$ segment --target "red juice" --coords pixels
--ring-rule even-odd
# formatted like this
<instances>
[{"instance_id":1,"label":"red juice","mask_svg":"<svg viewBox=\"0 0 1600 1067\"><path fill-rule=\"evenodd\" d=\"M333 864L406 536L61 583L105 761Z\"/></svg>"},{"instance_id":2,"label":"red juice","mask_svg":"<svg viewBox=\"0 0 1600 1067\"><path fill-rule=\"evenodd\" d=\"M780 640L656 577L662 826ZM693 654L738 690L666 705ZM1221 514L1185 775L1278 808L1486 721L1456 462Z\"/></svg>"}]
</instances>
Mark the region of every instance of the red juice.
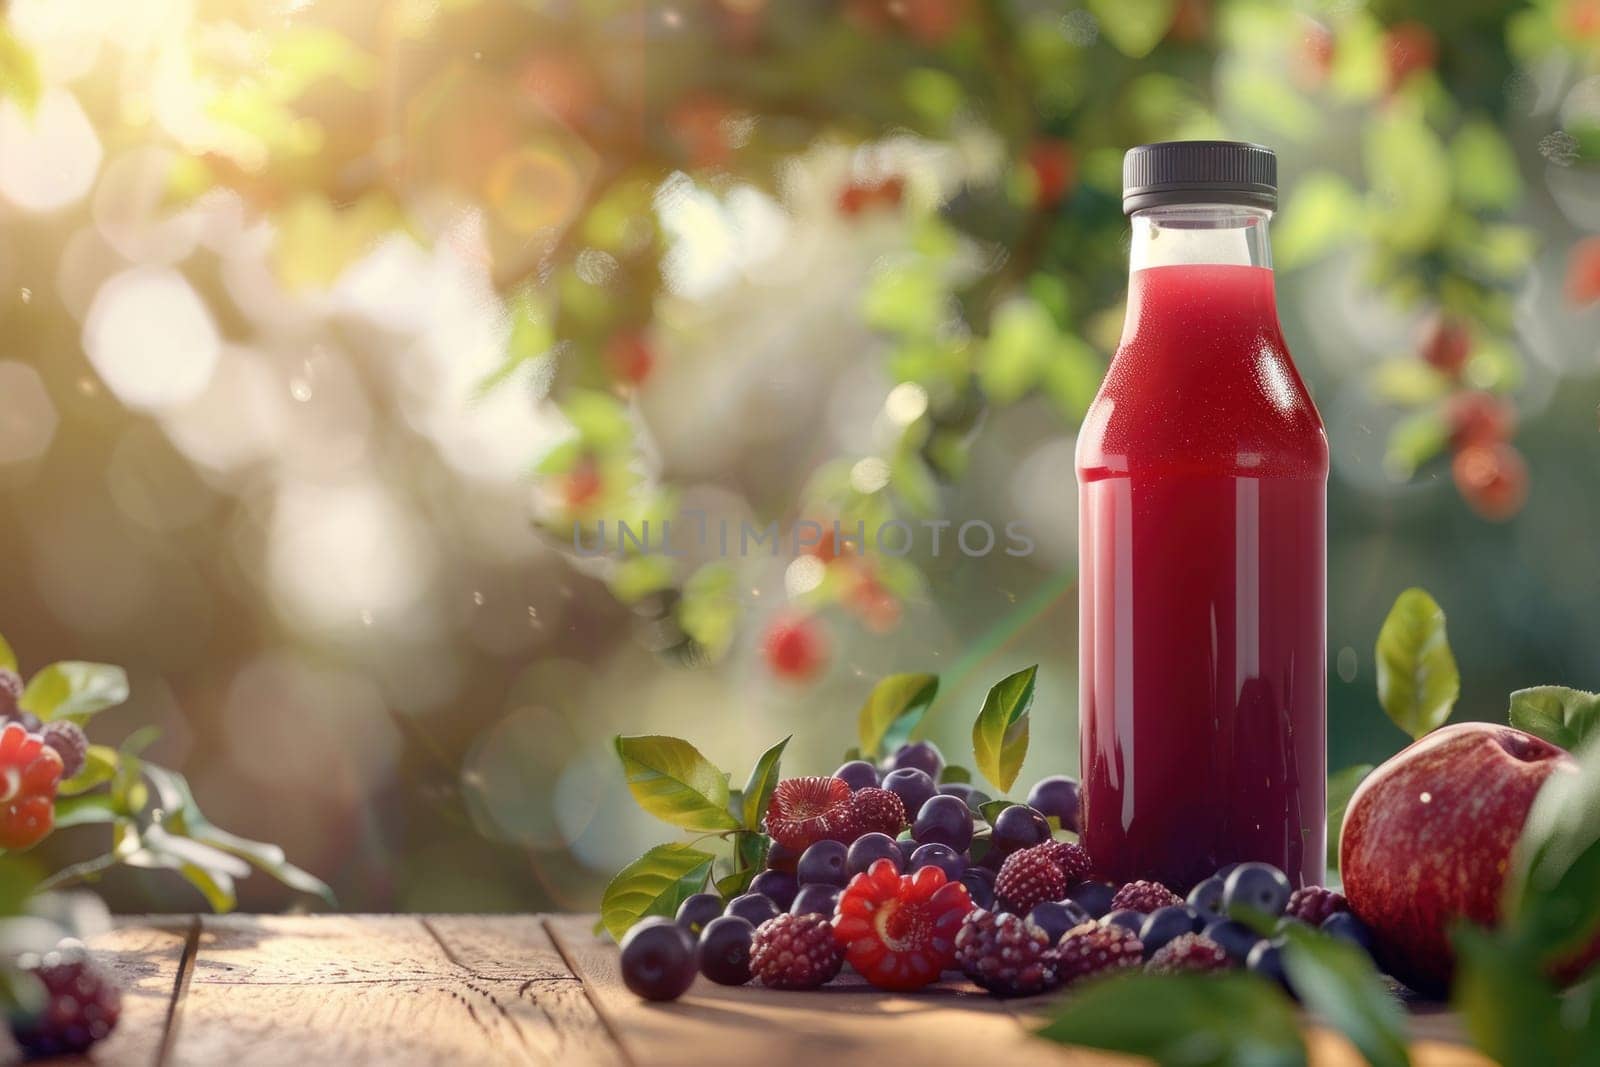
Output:
<instances>
[{"instance_id":1,"label":"red juice","mask_svg":"<svg viewBox=\"0 0 1600 1067\"><path fill-rule=\"evenodd\" d=\"M1297 885L1322 882L1325 856L1326 710L1325 582L1327 445L1321 421L1292 362L1277 319L1272 271L1251 261L1265 259L1265 212L1246 225L1259 225L1262 254L1209 263L1190 246L1176 256L1135 253L1134 262L1179 261L1134 269L1123 340L1081 430L1077 454L1080 518L1080 693L1083 841L1109 880L1156 879L1183 893L1226 863L1251 860L1273 863Z\"/></svg>"}]
</instances>

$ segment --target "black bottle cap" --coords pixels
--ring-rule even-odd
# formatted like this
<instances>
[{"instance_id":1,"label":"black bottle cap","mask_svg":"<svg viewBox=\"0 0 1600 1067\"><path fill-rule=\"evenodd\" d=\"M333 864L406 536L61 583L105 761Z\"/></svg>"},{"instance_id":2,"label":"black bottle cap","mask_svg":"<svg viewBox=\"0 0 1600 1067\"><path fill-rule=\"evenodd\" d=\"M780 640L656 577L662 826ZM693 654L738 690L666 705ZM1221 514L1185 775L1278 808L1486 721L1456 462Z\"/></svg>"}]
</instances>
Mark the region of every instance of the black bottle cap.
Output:
<instances>
[{"instance_id":1,"label":"black bottle cap","mask_svg":"<svg viewBox=\"0 0 1600 1067\"><path fill-rule=\"evenodd\" d=\"M1214 141L1174 141L1141 145L1125 153L1123 171L1123 208L1127 215L1144 208L1185 203L1211 203L1236 204L1275 210L1277 206L1277 169L1275 152L1265 146L1242 142Z\"/></svg>"}]
</instances>

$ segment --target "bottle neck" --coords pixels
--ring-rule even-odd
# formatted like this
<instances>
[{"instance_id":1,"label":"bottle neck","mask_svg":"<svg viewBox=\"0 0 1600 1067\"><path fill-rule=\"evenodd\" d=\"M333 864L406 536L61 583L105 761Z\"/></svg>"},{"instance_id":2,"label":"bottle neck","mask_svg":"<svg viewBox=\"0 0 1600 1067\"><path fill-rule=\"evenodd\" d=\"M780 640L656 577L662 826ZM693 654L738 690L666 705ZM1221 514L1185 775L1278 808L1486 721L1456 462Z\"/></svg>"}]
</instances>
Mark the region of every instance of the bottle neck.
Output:
<instances>
[{"instance_id":1,"label":"bottle neck","mask_svg":"<svg viewBox=\"0 0 1600 1067\"><path fill-rule=\"evenodd\" d=\"M1154 267L1189 265L1227 265L1272 268L1268 228L1271 212L1262 208L1217 204L1177 204L1143 209L1133 213L1130 255L1130 273Z\"/></svg>"}]
</instances>

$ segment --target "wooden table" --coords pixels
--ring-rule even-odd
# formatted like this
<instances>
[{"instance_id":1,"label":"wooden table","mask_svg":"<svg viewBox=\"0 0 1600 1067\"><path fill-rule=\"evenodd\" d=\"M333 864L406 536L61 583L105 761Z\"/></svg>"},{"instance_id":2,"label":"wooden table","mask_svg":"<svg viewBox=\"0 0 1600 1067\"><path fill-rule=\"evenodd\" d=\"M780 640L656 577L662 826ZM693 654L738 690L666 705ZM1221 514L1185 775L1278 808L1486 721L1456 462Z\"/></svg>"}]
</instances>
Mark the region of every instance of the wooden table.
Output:
<instances>
[{"instance_id":1,"label":"wooden table","mask_svg":"<svg viewBox=\"0 0 1600 1067\"><path fill-rule=\"evenodd\" d=\"M156 917L131 920L92 941L90 947L120 978L125 991L123 1023L93 1057L96 1064L313 1065L502 1063L774 1067L879 1063L991 1065L1101 1065L1134 1061L1048 1045L1028 1035L1050 1006L1047 998L1002 1003L964 984L948 983L915 995L888 995L847 976L820 993L718 987L702 980L678 1003L645 1004L621 987L615 947L591 934L592 916L401 916ZM1418 1065L1488 1064L1463 1046L1451 1016L1424 1010L1413 1016ZM1361 1062L1344 1040L1314 1026L1309 1029L1313 1060L1318 1066Z\"/></svg>"}]
</instances>

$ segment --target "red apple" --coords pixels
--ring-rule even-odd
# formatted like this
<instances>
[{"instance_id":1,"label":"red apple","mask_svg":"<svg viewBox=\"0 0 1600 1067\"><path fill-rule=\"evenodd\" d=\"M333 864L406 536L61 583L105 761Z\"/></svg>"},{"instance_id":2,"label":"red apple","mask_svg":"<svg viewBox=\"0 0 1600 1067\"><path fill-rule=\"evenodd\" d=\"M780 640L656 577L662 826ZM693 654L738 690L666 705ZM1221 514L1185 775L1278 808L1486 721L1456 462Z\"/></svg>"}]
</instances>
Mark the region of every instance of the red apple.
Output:
<instances>
[{"instance_id":1,"label":"red apple","mask_svg":"<svg viewBox=\"0 0 1600 1067\"><path fill-rule=\"evenodd\" d=\"M1380 961L1391 974L1420 992L1437 995L1447 991L1455 965L1448 932L1463 917L1486 927L1496 924L1511 854L1538 791L1552 774L1575 772L1577 764L1562 748L1508 726L1474 722L1445 726L1414 743L1375 770L1356 791L1347 809L1340 845L1340 870L1350 908L1373 929Z\"/></svg>"}]
</instances>

